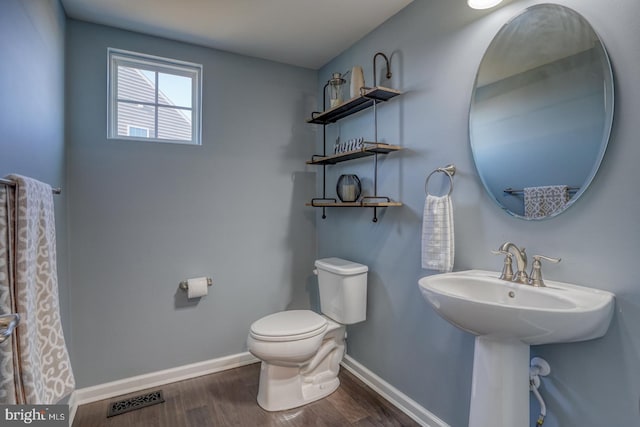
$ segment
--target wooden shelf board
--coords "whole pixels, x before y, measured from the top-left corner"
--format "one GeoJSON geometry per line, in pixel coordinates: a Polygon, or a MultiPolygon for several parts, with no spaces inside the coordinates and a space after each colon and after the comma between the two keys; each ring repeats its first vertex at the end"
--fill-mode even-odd
{"type": "Polygon", "coordinates": [[[386,101],[403,93],[402,92],[389,88],[379,86],[372,88],[366,89],[362,95],[351,99],[337,106],[323,112],[312,118],[307,120],[307,123],[324,124],[333,123],[343,118],[360,111],[373,105],[374,101],[386,101]]]}
{"type": "Polygon", "coordinates": [[[341,162],[374,155],[375,154],[386,154],[395,151],[402,150],[401,146],[380,143],[366,142],[363,148],[359,150],[355,150],[328,156],[323,156],[317,157],[305,163],[312,165],[335,164],[341,162]]]}
{"type": "Polygon", "coordinates": [[[402,202],[396,202],[392,201],[388,202],[324,202],[320,202],[306,203],[306,206],[321,207],[393,207],[402,206],[402,202]]]}

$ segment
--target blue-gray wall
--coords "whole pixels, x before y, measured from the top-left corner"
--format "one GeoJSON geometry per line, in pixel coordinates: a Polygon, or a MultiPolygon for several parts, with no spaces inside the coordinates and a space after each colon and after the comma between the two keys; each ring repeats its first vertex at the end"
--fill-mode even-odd
{"type": "Polygon", "coordinates": [[[0,176],[16,173],[32,177],[56,187],[63,187],[63,194],[55,196],[59,288],[62,319],[67,342],[71,340],[68,310],[68,289],[66,277],[66,221],[64,100],[65,14],[58,0],[1,0],[0,6],[0,91],[2,98],[0,105],[0,176]]]}
{"type": "MultiPolygon", "coordinates": [[[[405,203],[402,208],[388,208],[376,225],[371,222],[371,210],[333,209],[323,221],[317,211],[318,256],[340,256],[370,265],[368,321],[349,328],[349,354],[454,427],[466,427],[472,374],[473,337],[448,324],[429,307],[418,291],[417,279],[431,273],[420,268],[420,236],[425,177],[435,168],[454,162],[458,168],[453,196],[456,242],[455,270],[475,268],[499,270],[503,261],[488,252],[507,240],[526,247],[529,253],[563,257],[562,264],[546,266],[546,277],[613,291],[617,296],[617,310],[611,327],[605,338],[583,343],[533,347],[531,352],[549,360],[553,374],[544,380],[541,390],[549,409],[545,426],[631,426],[640,424],[638,405],[640,390],[640,285],[635,272],[640,234],[640,203],[637,196],[640,179],[637,117],[640,111],[640,84],[638,78],[640,49],[637,19],[640,14],[640,2],[629,0],[568,0],[558,1],[584,15],[603,39],[615,68],[617,96],[613,135],[599,173],[583,197],[559,217],[544,221],[528,222],[510,217],[494,204],[484,190],[473,163],[468,136],[469,104],[476,71],[485,50],[500,27],[518,12],[540,1],[513,1],[490,11],[472,11],[463,0],[417,0],[319,71],[318,94],[332,71],[344,71],[357,64],[364,66],[366,83],[371,84],[371,59],[378,50],[391,55],[393,76],[390,82],[377,81],[404,91],[405,95],[379,107],[380,139],[406,147],[403,152],[390,154],[380,163],[379,192],[405,203]]],[[[372,115],[368,111],[331,127],[328,138],[333,141],[338,131],[343,139],[372,135],[372,115]]],[[[355,172],[365,179],[365,188],[371,189],[371,161],[361,160],[329,167],[328,188],[340,173],[355,172]]]]}
{"type": "Polygon", "coordinates": [[[316,72],[87,23],[67,21],[67,81],[69,238],[72,315],[74,326],[73,367],[81,387],[246,351],[246,339],[250,324],[263,315],[287,308],[309,307],[315,249],[315,212],[303,205],[313,194],[316,171],[304,165],[313,152],[314,130],[303,122],[315,103],[316,72]],[[203,64],[203,146],[197,146],[106,140],[106,94],[107,46],[203,64]],[[185,293],[177,288],[180,280],[198,276],[211,276],[215,284],[198,304],[186,301],[185,293]]]}
{"type": "MultiPolygon", "coordinates": [[[[0,174],[19,172],[65,188],[62,196],[57,196],[59,265],[69,249],[69,289],[64,264],[60,267],[63,322],[72,321],[72,359],[80,387],[244,351],[247,328],[256,317],[285,308],[306,307],[313,300],[315,280],[309,274],[315,256],[343,256],[370,265],[368,321],[350,328],[349,352],[356,359],[453,426],[466,426],[474,339],[436,316],[418,292],[417,280],[428,273],[420,268],[419,234],[426,174],[452,161],[458,166],[454,203],[456,227],[456,270],[472,268],[500,269],[501,260],[488,253],[507,239],[528,247],[529,252],[564,257],[561,264],[546,267],[547,277],[609,290],[617,294],[617,311],[607,336],[591,342],[534,347],[531,353],[545,357],[553,367],[541,390],[548,402],[547,426],[637,426],[640,389],[640,292],[634,268],[640,233],[640,204],[635,197],[640,174],[635,162],[640,156],[636,125],[640,104],[637,65],[640,61],[636,16],[640,16],[640,3],[629,0],[560,0],[585,16],[604,40],[616,72],[616,114],[612,138],[601,169],[589,190],[566,213],[547,221],[527,222],[509,217],[486,196],[474,167],[468,141],[468,110],[475,73],[485,48],[503,23],[536,0],[512,1],[499,9],[482,12],[468,10],[464,1],[418,0],[322,69],[315,72],[74,21],[67,21],[67,108],[64,114],[64,15],[57,1],[4,1],[0,3],[0,85],[5,101],[0,108],[0,174]],[[313,127],[304,123],[329,73],[362,64],[371,83],[371,56],[379,49],[392,55],[393,79],[385,84],[405,90],[406,95],[380,107],[381,139],[407,148],[381,159],[379,191],[406,204],[380,213],[380,223],[371,223],[371,210],[328,210],[327,220],[303,205],[320,185],[315,169],[303,165],[313,151],[313,127]],[[197,62],[205,65],[203,147],[106,141],[106,47],[110,46],[197,62]],[[208,296],[193,306],[176,289],[180,279],[210,274],[216,283],[208,296]],[[65,121],[68,177],[65,181],[65,121]],[[65,225],[65,205],[68,201],[68,229],[65,225]],[[65,303],[68,290],[73,310],[65,303]]],[[[329,188],[341,172],[357,172],[371,191],[371,162],[360,160],[329,167],[329,188]]],[[[370,112],[335,127],[344,139],[359,136],[372,137],[370,112]]]]}

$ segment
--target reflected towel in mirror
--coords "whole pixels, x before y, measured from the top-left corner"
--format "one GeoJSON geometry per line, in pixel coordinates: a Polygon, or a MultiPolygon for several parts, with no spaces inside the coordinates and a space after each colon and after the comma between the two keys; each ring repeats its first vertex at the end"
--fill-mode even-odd
{"type": "Polygon", "coordinates": [[[524,188],[525,218],[543,218],[563,210],[569,199],[569,187],[566,185],[552,185],[548,186],[528,187],[524,188]]]}

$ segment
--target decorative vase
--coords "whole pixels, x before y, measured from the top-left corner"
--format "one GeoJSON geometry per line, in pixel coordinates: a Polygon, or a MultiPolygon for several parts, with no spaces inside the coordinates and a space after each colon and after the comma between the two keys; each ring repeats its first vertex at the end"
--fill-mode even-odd
{"type": "Polygon", "coordinates": [[[343,202],[353,202],[357,201],[360,196],[361,192],[361,184],[359,179],[357,175],[351,174],[344,174],[339,177],[337,182],[336,191],[339,199],[343,202]]]}
{"type": "Polygon", "coordinates": [[[339,105],[343,102],[342,94],[343,92],[343,87],[346,83],[346,79],[344,79],[342,74],[338,72],[333,72],[331,78],[328,82],[330,98],[330,108],[333,108],[339,105]]]}
{"type": "Polygon", "coordinates": [[[360,89],[365,86],[364,75],[363,70],[361,66],[354,66],[351,71],[350,92],[350,97],[353,98],[360,96],[360,89]]]}

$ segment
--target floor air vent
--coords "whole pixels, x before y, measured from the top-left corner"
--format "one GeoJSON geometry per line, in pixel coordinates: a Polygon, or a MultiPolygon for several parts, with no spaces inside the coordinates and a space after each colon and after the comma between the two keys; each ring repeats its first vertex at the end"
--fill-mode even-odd
{"type": "Polygon", "coordinates": [[[161,390],[157,390],[152,392],[118,401],[110,403],[107,415],[107,417],[111,417],[135,410],[161,403],[165,401],[161,390]]]}

